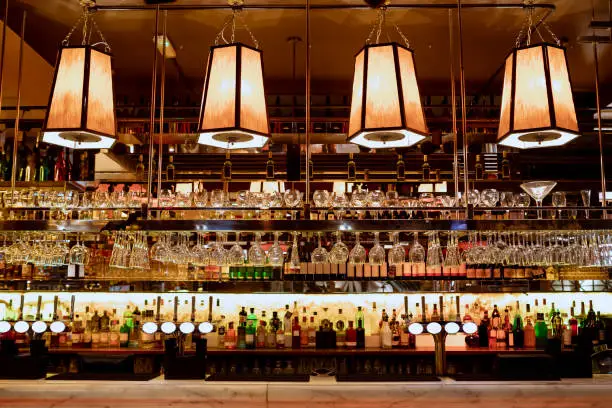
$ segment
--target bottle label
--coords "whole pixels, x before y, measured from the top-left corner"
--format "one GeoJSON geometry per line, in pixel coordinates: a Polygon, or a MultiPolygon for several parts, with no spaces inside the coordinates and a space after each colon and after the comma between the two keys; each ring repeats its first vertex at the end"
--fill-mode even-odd
{"type": "Polygon", "coordinates": [[[299,337],[300,335],[300,331],[298,330],[294,330],[293,332],[293,336],[295,337],[299,337]]]}
{"type": "Polygon", "coordinates": [[[72,336],[72,340],[73,344],[76,343],[80,343],[81,341],[81,334],[79,333],[74,333],[73,331],[72,336]]]}
{"type": "Polygon", "coordinates": [[[121,343],[125,343],[128,342],[128,333],[120,333],[119,339],[121,343]]]}
{"type": "Polygon", "coordinates": [[[246,334],[245,340],[247,344],[253,344],[255,340],[255,336],[252,334],[246,334]]]}

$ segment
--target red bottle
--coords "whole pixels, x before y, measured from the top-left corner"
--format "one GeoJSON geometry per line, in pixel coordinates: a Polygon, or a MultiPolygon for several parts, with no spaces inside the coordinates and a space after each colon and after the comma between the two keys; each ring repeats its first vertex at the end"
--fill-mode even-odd
{"type": "Polygon", "coordinates": [[[346,331],[346,348],[349,349],[355,349],[357,345],[357,332],[353,326],[354,322],[353,321],[349,321],[348,323],[348,327],[346,331]]]}

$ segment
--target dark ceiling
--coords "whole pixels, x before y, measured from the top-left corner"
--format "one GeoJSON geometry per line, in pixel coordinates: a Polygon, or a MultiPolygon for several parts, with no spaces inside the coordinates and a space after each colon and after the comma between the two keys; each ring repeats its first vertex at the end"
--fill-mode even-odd
{"type": "MultiPolygon", "coordinates": [[[[314,94],[350,94],[354,54],[363,45],[376,12],[366,9],[334,9],[311,11],[312,47],[312,85],[314,94]]],[[[465,74],[468,87],[467,92],[497,94],[501,92],[501,76],[494,76],[512,46],[525,18],[525,10],[504,8],[500,9],[468,9],[464,11],[465,74]]],[[[266,80],[269,93],[304,94],[305,41],[297,44],[295,81],[293,78],[292,47],[288,37],[306,37],[306,12],[298,9],[250,9],[245,11],[244,18],[264,50],[266,80]]],[[[229,9],[209,10],[169,10],[167,20],[168,36],[176,49],[177,59],[167,61],[169,90],[173,92],[193,94],[197,101],[203,78],[203,68],[209,47],[224,20],[230,13],[229,9]]],[[[132,87],[142,93],[151,81],[154,14],[152,8],[132,11],[100,10],[96,16],[97,23],[113,48],[117,84],[127,94],[132,87]]],[[[388,19],[399,26],[409,39],[416,53],[416,61],[422,93],[430,95],[449,95],[449,11],[442,9],[391,9],[388,19]]],[[[9,24],[17,30],[20,20],[19,8],[29,10],[25,40],[48,61],[54,63],[57,47],[79,16],[80,10],[77,0],[10,0],[9,24]]],[[[591,2],[584,0],[548,0],[556,9],[547,20],[554,32],[567,42],[570,70],[575,90],[590,92],[594,89],[592,46],[576,41],[579,36],[590,35],[591,2]]],[[[607,90],[612,83],[612,55],[604,44],[600,53],[602,87],[607,90]]],[[[144,6],[144,0],[97,0],[98,6],[144,6]]],[[[177,0],[173,5],[227,5],[224,0],[177,0]]],[[[311,4],[350,5],[364,6],[362,0],[315,0],[311,4]]],[[[301,6],[305,0],[260,0],[257,4],[301,6]]],[[[608,18],[607,0],[596,0],[596,13],[600,19],[608,18]]],[[[521,1],[465,0],[469,4],[488,3],[517,4],[521,1]]],[[[413,4],[450,3],[442,0],[405,1],[392,4],[413,4]]],[[[248,33],[239,29],[238,39],[249,43],[248,33]]],[[[396,33],[390,32],[392,40],[400,40],[396,33]]],[[[73,40],[81,41],[78,30],[73,40]]],[[[452,20],[456,28],[456,18],[454,14],[452,20]]],[[[546,11],[538,10],[538,16],[546,11]]],[[[542,27],[544,37],[549,38],[542,27]]]]}

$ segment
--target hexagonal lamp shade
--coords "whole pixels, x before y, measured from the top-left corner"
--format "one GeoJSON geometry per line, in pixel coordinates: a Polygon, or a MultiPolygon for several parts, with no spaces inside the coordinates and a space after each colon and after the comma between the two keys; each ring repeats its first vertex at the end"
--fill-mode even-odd
{"type": "Polygon", "coordinates": [[[227,149],[261,148],[265,145],[269,137],[269,130],[263,80],[263,64],[261,51],[239,43],[230,44],[211,47],[204,86],[198,131],[200,134],[198,142],[202,144],[227,149]]]}
{"type": "Polygon", "coordinates": [[[93,48],[89,45],[64,47],[60,49],[49,103],[44,124],[42,129],[44,142],[75,149],[99,149],[112,147],[116,140],[116,122],[113,89],[111,55],[93,48]]]}
{"type": "Polygon", "coordinates": [[[558,146],[565,144],[579,136],[578,127],[566,57],[565,48],[550,44],[538,44],[515,49],[506,58],[500,120],[498,132],[498,144],[522,149],[558,146]]]}
{"type": "Polygon", "coordinates": [[[412,50],[395,43],[367,45],[356,55],[349,128],[349,141],[370,148],[385,148],[406,147],[416,144],[425,138],[428,132],[419,93],[412,50]]]}

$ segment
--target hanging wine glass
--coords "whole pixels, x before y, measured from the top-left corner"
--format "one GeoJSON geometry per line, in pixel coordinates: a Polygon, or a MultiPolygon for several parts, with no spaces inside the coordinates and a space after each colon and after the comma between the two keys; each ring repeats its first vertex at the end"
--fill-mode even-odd
{"type": "Polygon", "coordinates": [[[360,233],[355,231],[355,245],[351,250],[349,254],[349,258],[348,262],[352,264],[364,264],[366,260],[366,251],[364,247],[360,243],[360,233]]]}
{"type": "Polygon", "coordinates": [[[390,265],[402,265],[405,261],[405,251],[404,247],[400,245],[399,240],[399,233],[397,232],[392,234],[393,244],[392,248],[389,250],[388,257],[388,261],[390,265]]]}
{"type": "Polygon", "coordinates": [[[282,266],[284,259],[284,255],[283,250],[279,243],[279,237],[280,233],[275,231],[274,236],[274,241],[273,245],[269,248],[268,253],[268,259],[270,264],[274,266],[282,266]]]}
{"type": "Polygon", "coordinates": [[[257,266],[261,266],[265,264],[266,260],[266,254],[261,245],[261,233],[255,233],[255,242],[251,244],[251,246],[248,251],[248,262],[253,265],[257,266]]]}
{"type": "Polygon", "coordinates": [[[228,261],[230,265],[244,265],[244,253],[242,248],[239,243],[239,237],[240,233],[236,232],[236,238],[234,243],[230,249],[228,253],[228,261]]]}
{"type": "Polygon", "coordinates": [[[386,256],[384,248],[380,245],[379,238],[379,232],[375,232],[374,245],[370,250],[369,255],[369,263],[373,265],[380,265],[384,264],[386,256]]]}
{"type": "Polygon", "coordinates": [[[412,266],[412,276],[421,277],[425,277],[425,250],[423,246],[418,242],[418,232],[415,232],[413,244],[409,252],[409,259],[412,266]]]}
{"type": "Polygon", "coordinates": [[[196,243],[192,250],[194,255],[194,259],[193,263],[197,266],[207,266],[210,262],[210,252],[205,246],[203,242],[203,237],[201,233],[197,233],[196,243]]]}
{"type": "Polygon", "coordinates": [[[316,264],[328,263],[329,261],[329,254],[327,250],[321,245],[321,233],[318,233],[318,245],[316,249],[314,249],[311,255],[312,262],[316,264]]]}
{"type": "Polygon", "coordinates": [[[210,264],[216,266],[227,266],[227,259],[228,261],[227,252],[228,252],[223,246],[223,233],[217,233],[216,238],[210,257],[210,264]]]}
{"type": "Polygon", "coordinates": [[[337,240],[329,254],[329,262],[337,264],[342,264],[346,263],[349,255],[349,251],[347,246],[341,241],[341,231],[337,231],[337,240]]]}
{"type": "Polygon", "coordinates": [[[294,270],[298,270],[301,266],[301,262],[299,254],[298,243],[298,233],[294,231],[293,236],[293,240],[290,259],[290,268],[294,270]]]}
{"type": "Polygon", "coordinates": [[[70,264],[79,265],[86,265],[89,261],[89,249],[85,246],[80,244],[80,234],[77,234],[77,243],[70,249],[69,256],[70,264]]]}

